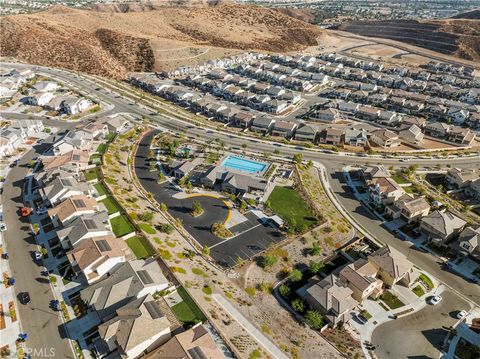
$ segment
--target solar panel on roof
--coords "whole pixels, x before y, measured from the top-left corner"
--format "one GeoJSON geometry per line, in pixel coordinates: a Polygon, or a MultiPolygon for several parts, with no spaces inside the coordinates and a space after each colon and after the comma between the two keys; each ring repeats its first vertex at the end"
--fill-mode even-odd
{"type": "Polygon", "coordinates": [[[156,302],[152,301],[145,303],[145,306],[150,315],[151,315],[152,319],[156,319],[164,317],[164,314],[156,302]]]}
{"type": "Polygon", "coordinates": [[[84,201],[80,199],[76,199],[74,200],[73,201],[73,202],[76,208],[82,208],[86,207],[86,205],[84,201]]]}
{"type": "Polygon", "coordinates": [[[111,250],[111,246],[109,244],[106,240],[98,240],[96,243],[98,247],[101,252],[109,251],[111,250]]]}
{"type": "Polygon", "coordinates": [[[137,272],[138,275],[143,284],[149,284],[153,283],[153,280],[150,275],[146,270],[141,270],[137,272]]]}
{"type": "Polygon", "coordinates": [[[80,160],[80,155],[73,155],[72,157],[74,161],[76,161],[80,160]]]}
{"type": "Polygon", "coordinates": [[[188,350],[188,354],[190,355],[192,359],[207,359],[207,356],[203,353],[202,349],[198,346],[188,350]]]}
{"type": "Polygon", "coordinates": [[[94,220],[90,219],[85,219],[84,222],[87,229],[93,229],[97,228],[96,222],[94,220]]]}
{"type": "Polygon", "coordinates": [[[62,181],[63,185],[68,186],[72,186],[72,182],[70,180],[66,179],[62,179],[62,181]]]}

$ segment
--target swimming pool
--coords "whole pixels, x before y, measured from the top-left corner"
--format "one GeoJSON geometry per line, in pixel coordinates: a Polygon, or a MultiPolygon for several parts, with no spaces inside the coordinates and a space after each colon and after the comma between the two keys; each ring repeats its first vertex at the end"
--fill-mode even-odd
{"type": "Polygon", "coordinates": [[[268,164],[246,159],[241,157],[233,156],[227,156],[221,163],[220,165],[226,168],[246,172],[253,174],[260,174],[264,172],[268,166],[268,164]]]}

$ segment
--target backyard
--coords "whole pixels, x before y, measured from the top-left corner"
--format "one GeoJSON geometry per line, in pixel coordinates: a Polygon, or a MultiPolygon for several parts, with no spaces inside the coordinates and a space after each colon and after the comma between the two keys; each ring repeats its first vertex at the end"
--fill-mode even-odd
{"type": "Polygon", "coordinates": [[[107,194],[107,191],[105,187],[102,183],[96,183],[94,186],[94,187],[97,191],[100,197],[107,194]]]}
{"type": "Polygon", "coordinates": [[[387,304],[390,309],[396,309],[401,307],[405,305],[398,297],[393,294],[389,292],[385,292],[381,297],[382,300],[387,304]]]}
{"type": "Polygon", "coordinates": [[[127,244],[133,252],[137,259],[143,259],[148,258],[155,255],[155,251],[154,249],[148,240],[144,237],[139,236],[135,236],[130,238],[126,240],[127,244]]]}
{"type": "Polygon", "coordinates": [[[204,321],[207,319],[203,313],[198,307],[190,296],[187,292],[183,287],[179,287],[177,290],[178,293],[183,300],[183,301],[175,305],[171,308],[174,313],[179,320],[184,324],[191,324],[204,321]]]}
{"type": "Polygon", "coordinates": [[[317,218],[312,210],[295,189],[287,187],[276,186],[267,201],[268,207],[272,209],[272,211],[283,219],[289,227],[290,227],[296,232],[302,232],[314,226],[317,222],[317,218]]]}
{"type": "Polygon", "coordinates": [[[99,168],[95,167],[86,171],[85,172],[85,177],[87,181],[91,181],[99,178],[98,169],[99,168]]]}
{"type": "Polygon", "coordinates": [[[134,231],[135,230],[133,226],[130,221],[125,215],[122,214],[116,217],[115,217],[110,220],[112,226],[112,230],[117,237],[121,237],[134,231]]]}
{"type": "Polygon", "coordinates": [[[109,215],[115,213],[119,212],[121,209],[120,205],[118,203],[112,196],[109,196],[105,198],[105,199],[101,201],[105,206],[107,210],[109,215]]]}

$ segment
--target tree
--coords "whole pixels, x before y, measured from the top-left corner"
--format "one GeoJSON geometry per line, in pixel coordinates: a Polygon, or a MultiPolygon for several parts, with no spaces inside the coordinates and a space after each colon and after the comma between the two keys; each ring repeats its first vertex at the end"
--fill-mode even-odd
{"type": "Polygon", "coordinates": [[[142,221],[147,222],[151,222],[153,220],[154,216],[152,212],[145,212],[140,214],[139,213],[138,218],[142,221]]]}
{"type": "Polygon", "coordinates": [[[294,163],[298,164],[302,162],[303,160],[303,155],[300,153],[293,155],[293,159],[294,163]]]}
{"type": "Polygon", "coordinates": [[[280,295],[281,295],[286,298],[290,295],[291,291],[290,287],[286,284],[281,284],[279,287],[279,291],[280,295]]]}
{"type": "Polygon", "coordinates": [[[322,316],[318,311],[314,310],[308,310],[305,315],[305,320],[306,324],[310,326],[313,329],[318,330],[322,328],[323,321],[323,317],[322,316]]]}
{"type": "Polygon", "coordinates": [[[302,272],[298,269],[293,269],[289,277],[292,282],[298,282],[302,280],[303,276],[302,272]]]}
{"type": "Polygon", "coordinates": [[[323,262],[316,262],[312,261],[310,262],[310,266],[309,268],[310,272],[316,274],[320,272],[324,267],[324,266],[323,262]]]}
{"type": "Polygon", "coordinates": [[[162,203],[159,204],[159,207],[160,211],[165,212],[167,212],[168,208],[166,204],[162,202],[162,203]]]}
{"type": "Polygon", "coordinates": [[[165,223],[155,226],[156,230],[157,229],[161,232],[163,233],[170,234],[174,231],[174,227],[170,224],[168,223],[165,223]]]}
{"type": "Polygon", "coordinates": [[[183,225],[183,220],[181,218],[177,217],[175,220],[175,223],[177,227],[182,227],[183,225]]]}
{"type": "Polygon", "coordinates": [[[159,183],[164,181],[165,180],[165,176],[163,172],[160,171],[158,174],[158,177],[157,182],[159,183]]]}
{"type": "Polygon", "coordinates": [[[294,310],[299,313],[303,313],[305,310],[305,303],[299,298],[295,298],[297,299],[292,300],[291,305],[294,310]]]}
{"type": "Polygon", "coordinates": [[[277,263],[278,259],[274,254],[270,253],[268,254],[266,254],[263,259],[263,268],[266,269],[267,269],[273,266],[277,263]]]}

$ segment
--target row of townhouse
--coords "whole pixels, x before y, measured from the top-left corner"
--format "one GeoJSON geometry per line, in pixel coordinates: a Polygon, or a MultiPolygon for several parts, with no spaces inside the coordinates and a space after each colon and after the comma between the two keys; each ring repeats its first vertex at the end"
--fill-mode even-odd
{"type": "Polygon", "coordinates": [[[471,81],[466,82],[462,79],[454,78],[457,80],[452,82],[450,78],[446,76],[439,77],[430,73],[399,68],[387,69],[387,68],[379,70],[377,65],[359,67],[362,61],[357,59],[354,64],[340,57],[336,61],[324,56],[316,57],[306,55],[287,59],[281,56],[274,56],[269,59],[275,62],[289,65],[291,69],[299,68],[311,73],[319,73],[330,76],[333,81],[339,79],[351,82],[361,82],[373,86],[382,86],[392,89],[401,89],[408,92],[425,94],[442,97],[448,99],[454,99],[459,100],[468,104],[480,104],[480,96],[478,83],[471,81]],[[415,78],[407,77],[408,72],[414,73],[415,78]]]}
{"type": "Polygon", "coordinates": [[[323,95],[329,98],[353,102],[361,104],[375,106],[389,111],[429,118],[430,120],[452,122],[458,125],[467,124],[469,127],[476,128],[480,126],[480,115],[478,106],[459,101],[442,99],[438,97],[431,97],[416,93],[412,93],[401,90],[391,90],[384,88],[379,88],[372,90],[353,88],[351,83],[338,83],[332,89],[324,91],[323,95]]]}
{"type": "Polygon", "coordinates": [[[14,69],[1,69],[0,82],[0,98],[10,98],[25,84],[30,80],[35,77],[35,73],[30,69],[14,69]]]}
{"type": "Polygon", "coordinates": [[[12,155],[16,149],[21,148],[27,141],[29,137],[34,137],[45,129],[42,120],[16,120],[14,121],[6,122],[5,126],[0,128],[0,157],[12,155]]]}
{"type": "MultiPolygon", "coordinates": [[[[371,203],[378,207],[383,207],[387,216],[393,220],[400,218],[407,223],[417,225],[418,232],[424,234],[428,240],[438,245],[450,247],[457,255],[465,255],[480,259],[480,226],[467,226],[467,222],[449,211],[437,209],[431,212],[431,206],[424,197],[413,197],[405,192],[404,188],[397,184],[390,175],[389,171],[382,166],[374,166],[362,168],[362,176],[367,187],[371,203]]],[[[467,187],[476,181],[477,190],[480,190],[480,183],[478,172],[475,181],[472,177],[471,173],[467,171],[462,174],[458,169],[452,169],[447,175],[447,180],[467,187]]],[[[480,191],[475,193],[480,199],[480,191]]]]}
{"type": "Polygon", "coordinates": [[[353,316],[352,311],[359,308],[367,298],[378,299],[385,290],[395,285],[400,285],[410,288],[418,278],[419,274],[411,262],[400,252],[389,245],[381,248],[365,259],[361,258],[356,261],[336,270],[324,278],[317,276],[313,277],[305,286],[297,290],[297,294],[309,304],[309,306],[322,313],[332,327],[349,322],[353,316]]]}
{"type": "MultiPolygon", "coordinates": [[[[75,95],[70,93],[68,94],[56,95],[52,90],[46,91],[37,90],[32,92],[22,100],[25,103],[30,105],[43,107],[45,110],[56,111],[69,115],[75,115],[85,111],[94,105],[92,101],[83,97],[75,95]]],[[[45,85],[56,84],[50,82],[45,85]]]]}
{"type": "Polygon", "coordinates": [[[417,146],[421,146],[423,140],[425,135],[437,138],[453,143],[465,146],[470,146],[476,140],[476,133],[471,129],[436,121],[427,122],[424,118],[420,117],[401,115],[394,111],[389,111],[375,106],[363,105],[353,102],[348,102],[341,100],[333,100],[335,101],[324,102],[321,106],[317,104],[317,109],[310,116],[310,120],[335,123],[347,118],[354,118],[377,123],[393,129],[380,129],[376,131],[376,136],[372,137],[373,142],[381,147],[386,148],[398,146],[402,141],[410,145],[417,146]]]}

